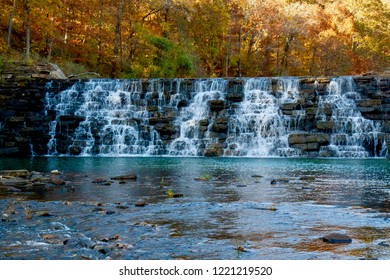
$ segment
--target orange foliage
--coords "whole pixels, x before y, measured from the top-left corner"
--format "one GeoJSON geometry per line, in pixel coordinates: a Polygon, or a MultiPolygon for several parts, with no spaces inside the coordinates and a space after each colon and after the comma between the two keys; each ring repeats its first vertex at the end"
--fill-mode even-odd
{"type": "Polygon", "coordinates": [[[389,67],[390,57],[390,10],[388,1],[374,0],[359,1],[355,0],[309,0],[305,1],[279,0],[66,0],[30,0],[16,1],[15,11],[13,0],[1,0],[2,12],[0,16],[0,55],[6,58],[9,53],[7,38],[11,38],[11,49],[24,53],[26,46],[26,17],[23,2],[30,6],[31,50],[33,55],[60,63],[66,61],[79,63],[103,76],[128,77],[178,76],[182,77],[205,76],[260,76],[283,75],[330,75],[353,74],[389,67]],[[10,16],[12,19],[12,34],[8,32],[10,16]]]}

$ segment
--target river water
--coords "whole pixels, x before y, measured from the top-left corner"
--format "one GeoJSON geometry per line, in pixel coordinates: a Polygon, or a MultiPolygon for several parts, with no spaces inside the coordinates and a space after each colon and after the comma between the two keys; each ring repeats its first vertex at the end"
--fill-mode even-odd
{"type": "Polygon", "coordinates": [[[0,212],[10,214],[12,218],[0,222],[0,259],[240,259],[295,259],[390,259],[390,161],[383,159],[314,159],[292,158],[197,158],[163,157],[37,157],[26,159],[0,159],[0,169],[27,169],[31,171],[48,172],[59,169],[68,185],[47,192],[8,194],[0,191],[0,212]],[[341,233],[352,237],[352,244],[330,244],[322,241],[322,237],[330,233],[341,233]],[[125,181],[111,180],[110,177],[135,173],[138,179],[125,181]],[[141,201],[143,207],[134,206],[141,201]]]}

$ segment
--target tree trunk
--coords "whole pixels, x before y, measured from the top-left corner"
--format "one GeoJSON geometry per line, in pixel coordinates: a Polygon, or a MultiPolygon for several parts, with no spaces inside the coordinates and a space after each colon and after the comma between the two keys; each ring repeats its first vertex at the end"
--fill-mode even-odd
{"type": "Polygon", "coordinates": [[[241,77],[242,75],[242,65],[241,56],[242,40],[242,25],[240,25],[239,29],[239,33],[238,50],[238,76],[241,77]]]}
{"type": "Polygon", "coordinates": [[[118,5],[117,16],[117,20],[115,32],[114,52],[115,56],[119,54],[119,49],[121,48],[120,44],[121,36],[121,24],[122,20],[123,4],[123,0],[119,0],[118,5]]]}
{"type": "Polygon", "coordinates": [[[25,0],[25,7],[24,7],[26,15],[26,23],[25,21],[26,27],[26,51],[25,56],[26,54],[26,60],[29,60],[30,58],[30,47],[31,35],[30,16],[30,6],[29,0],[25,0]]]}
{"type": "Polygon", "coordinates": [[[286,39],[283,51],[282,61],[281,62],[281,66],[279,74],[288,74],[286,73],[288,66],[288,59],[291,43],[292,42],[294,38],[294,34],[290,34],[286,39]]]}
{"type": "Polygon", "coordinates": [[[99,31],[98,40],[98,52],[97,63],[97,67],[99,67],[101,63],[102,59],[102,29],[103,11],[103,0],[100,0],[99,3],[100,4],[99,15],[98,27],[99,31]]]}
{"type": "Polygon", "coordinates": [[[315,71],[316,64],[315,66],[316,59],[316,55],[317,51],[316,47],[313,47],[312,53],[312,57],[309,71],[308,75],[318,75],[317,71],[315,71]]]}
{"type": "Polygon", "coordinates": [[[11,40],[12,30],[13,22],[13,18],[16,8],[16,0],[14,0],[13,4],[13,8],[10,14],[9,23],[8,33],[7,40],[7,47],[10,48],[11,46],[11,40]]]}

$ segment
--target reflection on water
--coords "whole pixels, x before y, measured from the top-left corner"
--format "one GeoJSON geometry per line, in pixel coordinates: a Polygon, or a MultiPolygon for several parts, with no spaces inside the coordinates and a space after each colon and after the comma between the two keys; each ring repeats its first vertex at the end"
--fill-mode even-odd
{"type": "Polygon", "coordinates": [[[390,162],[382,159],[369,160],[310,159],[198,158],[141,157],[137,158],[65,158],[46,157],[27,159],[0,159],[0,169],[24,169],[46,172],[56,169],[64,172],[64,178],[73,188],[72,193],[61,188],[39,194],[8,194],[0,191],[0,208],[3,212],[11,203],[15,208],[14,220],[1,223],[0,259],[77,259],[82,258],[103,259],[108,257],[116,259],[338,259],[376,258],[390,259],[390,251],[387,247],[390,243],[390,162]],[[96,243],[105,238],[120,235],[119,242],[127,249],[120,250],[112,248],[103,254],[90,246],[63,246],[63,240],[79,236],[96,243]],[[344,233],[352,237],[353,243],[345,245],[335,245],[323,243],[321,237],[332,232],[344,233]],[[113,181],[108,185],[92,183],[97,177],[109,180],[113,176],[136,173],[137,180],[123,182],[113,181]],[[25,219],[24,212],[27,205],[33,212],[32,219],[25,219]],[[43,210],[49,211],[50,217],[40,217],[33,214],[43,210]],[[177,198],[168,198],[167,191],[185,195],[177,198]],[[134,207],[138,201],[145,201],[146,207],[134,207]],[[233,250],[238,246],[243,246],[247,252],[233,250]]]}

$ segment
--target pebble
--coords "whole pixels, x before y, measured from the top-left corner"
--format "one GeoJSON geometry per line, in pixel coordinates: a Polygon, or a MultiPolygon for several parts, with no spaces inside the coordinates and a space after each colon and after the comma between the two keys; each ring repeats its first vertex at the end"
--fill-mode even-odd
{"type": "Polygon", "coordinates": [[[147,205],[148,204],[144,201],[140,201],[136,203],[135,206],[138,207],[143,207],[147,205]]]}
{"type": "Polygon", "coordinates": [[[243,246],[239,246],[234,249],[240,252],[247,252],[247,251],[243,246]]]}

